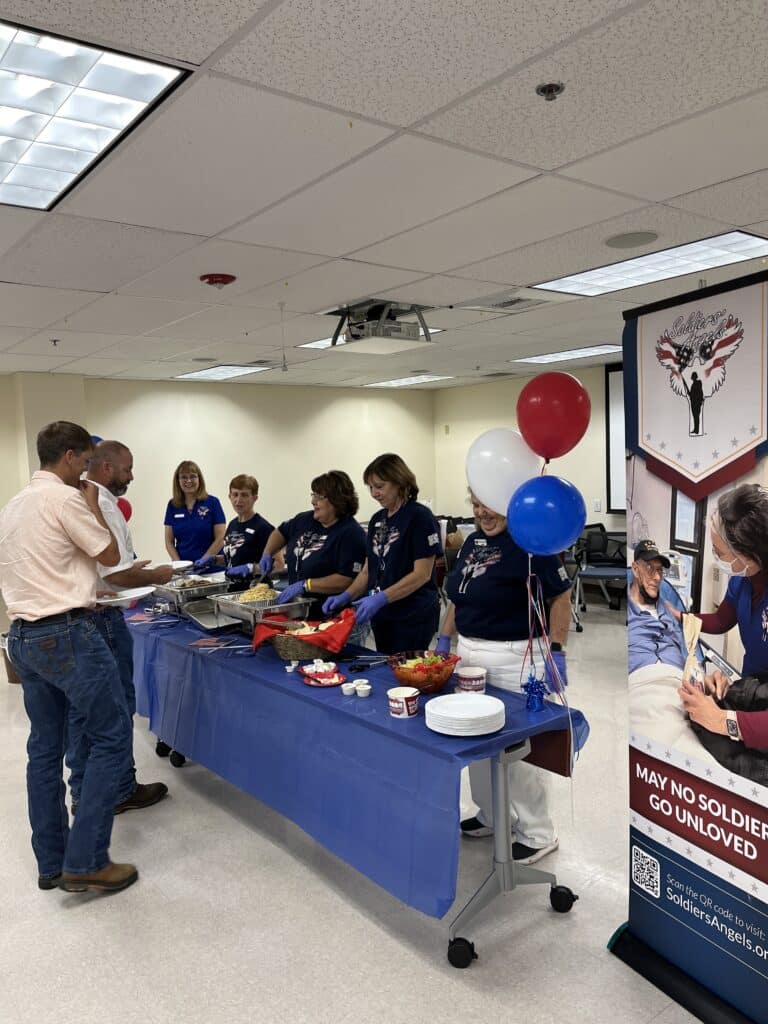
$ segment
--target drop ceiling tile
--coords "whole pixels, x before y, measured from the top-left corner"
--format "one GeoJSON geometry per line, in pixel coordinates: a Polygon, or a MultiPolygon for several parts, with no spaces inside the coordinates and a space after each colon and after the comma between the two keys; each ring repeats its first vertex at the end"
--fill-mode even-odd
{"type": "Polygon", "coordinates": [[[227,306],[210,306],[174,324],[170,327],[161,326],[150,332],[153,337],[167,337],[199,342],[238,341],[258,344],[255,339],[260,329],[272,322],[279,322],[279,311],[227,306]]]}
{"type": "Polygon", "coordinates": [[[549,237],[623,213],[639,205],[636,201],[583,185],[573,188],[576,183],[544,176],[517,186],[465,209],[446,216],[432,223],[401,234],[391,240],[360,250],[355,258],[391,265],[413,267],[431,273],[440,273],[549,237]]]}
{"type": "Polygon", "coordinates": [[[612,295],[610,299],[596,298],[580,298],[564,303],[547,303],[531,311],[505,315],[486,322],[479,322],[460,329],[451,334],[478,336],[516,335],[550,326],[556,326],[621,313],[625,306],[621,299],[616,299],[612,295]]]}
{"type": "Polygon", "coordinates": [[[63,212],[209,236],[216,234],[386,138],[388,130],[226,80],[203,75],[166,107],[158,110],[65,199],[60,207],[63,212]]]}
{"type": "Polygon", "coordinates": [[[49,329],[37,332],[13,347],[10,351],[29,354],[62,356],[71,360],[107,350],[122,340],[128,341],[134,339],[123,339],[117,334],[85,333],[49,329]],[[58,343],[53,346],[53,339],[58,343]]]}
{"type": "MultiPolygon", "coordinates": [[[[142,334],[199,312],[203,307],[198,303],[169,301],[111,294],[102,297],[88,307],[57,322],[53,327],[81,332],[132,335],[142,334]]],[[[172,331],[165,331],[169,336],[172,331]]]]}
{"type": "Polygon", "coordinates": [[[191,372],[197,369],[203,368],[201,364],[197,364],[190,362],[151,362],[146,364],[138,363],[113,375],[115,379],[150,380],[171,380],[182,373],[191,372]]]}
{"type": "MultiPolygon", "coordinates": [[[[480,322],[487,322],[498,318],[500,314],[460,308],[438,308],[428,310],[425,315],[428,325],[449,332],[453,329],[480,322]]],[[[412,316],[406,316],[405,320],[412,321],[416,318],[412,316]]]]}
{"type": "Polygon", "coordinates": [[[595,0],[588,4],[554,0],[547,6],[547,17],[525,0],[479,0],[470,6],[458,0],[414,0],[405,7],[399,0],[336,0],[332,5],[322,0],[285,0],[217,64],[219,69],[272,87],[404,126],[601,18],[625,7],[630,0],[595,0]]]}
{"type": "Polygon", "coordinates": [[[459,269],[458,273],[466,277],[479,277],[492,281],[518,280],[530,285],[631,258],[720,233],[725,229],[721,223],[661,205],[651,205],[621,216],[592,225],[459,269]],[[658,234],[658,239],[648,245],[626,250],[613,249],[605,245],[605,240],[616,235],[635,231],[652,231],[658,234]]]}
{"type": "Polygon", "coordinates": [[[588,33],[428,122],[420,129],[434,136],[551,170],[768,84],[768,39],[765,4],[744,0],[724,4],[721,0],[653,0],[588,33]],[[536,84],[553,81],[566,83],[565,93],[554,102],[545,102],[535,94],[536,84]]]}
{"type": "Polygon", "coordinates": [[[27,327],[0,327],[0,351],[6,351],[15,346],[20,342],[34,333],[34,329],[27,327]]]}
{"type": "MultiPolygon", "coordinates": [[[[547,326],[525,332],[519,336],[526,337],[531,341],[544,340],[548,342],[554,340],[580,341],[585,346],[589,344],[620,343],[624,324],[621,314],[617,309],[612,315],[547,326]]],[[[562,349],[574,346],[563,345],[557,348],[562,349]]]]}
{"type": "MultiPolygon", "coordinates": [[[[0,257],[4,256],[25,236],[44,220],[46,213],[2,205],[0,209],[0,257]]],[[[1,273],[0,278],[5,279],[1,273]]],[[[0,264],[4,261],[0,260],[0,264]]]]}
{"type": "Polygon", "coordinates": [[[422,276],[417,271],[399,270],[390,267],[349,260],[335,260],[264,288],[253,291],[238,299],[238,304],[277,309],[279,302],[284,302],[288,311],[314,313],[339,306],[358,299],[363,299],[408,283],[422,276]]]}
{"type": "Polygon", "coordinates": [[[49,213],[43,221],[9,254],[0,259],[0,280],[58,288],[77,288],[92,291],[108,292],[133,279],[139,274],[156,267],[202,240],[197,236],[49,213]]]}
{"type": "Polygon", "coordinates": [[[668,202],[672,206],[740,226],[768,217],[768,170],[762,170],[676,197],[668,202]]]}
{"type": "Polygon", "coordinates": [[[68,357],[45,356],[16,353],[0,353],[0,374],[8,374],[20,372],[50,372],[68,361],[68,357]]]}
{"type": "Polygon", "coordinates": [[[533,176],[534,172],[414,136],[404,136],[393,140],[347,167],[228,232],[226,238],[340,256],[502,190],[533,176]]]}
{"type": "Polygon", "coordinates": [[[91,357],[86,357],[63,364],[53,371],[57,373],[74,374],[91,377],[102,378],[110,378],[123,371],[130,368],[133,363],[129,360],[120,360],[91,357]]]}
{"type": "Polygon", "coordinates": [[[133,280],[120,289],[121,294],[187,300],[218,305],[228,305],[239,295],[324,262],[327,257],[214,239],[207,241],[133,280]],[[200,276],[207,273],[226,273],[235,275],[237,280],[219,289],[200,281],[200,276]]]}
{"type": "Polygon", "coordinates": [[[759,235],[768,236],[768,220],[765,221],[748,225],[746,230],[759,235]]]}
{"type": "Polygon", "coordinates": [[[768,165],[768,133],[755,129],[768,120],[768,90],[690,118],[678,124],[674,124],[597,156],[573,164],[563,171],[568,177],[611,188],[616,188],[656,201],[673,197],[764,168],[768,165]],[[707,155],[705,159],[695,155],[703,152],[707,155]]]}
{"type": "Polygon", "coordinates": [[[100,352],[103,358],[128,358],[132,360],[147,360],[155,362],[170,359],[176,359],[183,358],[197,347],[198,343],[187,339],[177,339],[161,337],[145,336],[134,337],[128,336],[119,337],[113,336],[113,346],[100,352]]]}
{"type": "MultiPolygon", "coordinates": [[[[412,302],[422,305],[447,306],[456,303],[467,301],[504,290],[498,283],[473,279],[469,280],[457,277],[435,275],[421,281],[396,289],[391,293],[380,293],[375,297],[392,298],[405,302],[412,302]]],[[[477,319],[477,312],[473,315],[477,319]]]]}
{"type": "Polygon", "coordinates": [[[234,342],[211,342],[186,350],[177,357],[173,356],[169,357],[170,361],[177,362],[192,362],[195,369],[205,368],[204,357],[209,357],[207,365],[218,365],[222,364],[243,365],[256,360],[268,360],[272,362],[279,361],[280,357],[274,350],[259,347],[252,343],[239,344],[234,342]]]}
{"type": "Polygon", "coordinates": [[[221,0],[213,5],[207,0],[164,0],[160,3],[152,0],[138,0],[129,4],[117,2],[91,3],[80,0],[7,0],[3,5],[3,16],[38,28],[116,47],[141,50],[162,57],[199,64],[248,21],[264,4],[264,0],[221,0]]]}
{"type": "MultiPolygon", "coordinates": [[[[286,347],[291,347],[331,337],[338,323],[338,317],[314,315],[301,315],[285,319],[284,325],[284,334],[286,347]]],[[[254,343],[263,346],[281,347],[283,338],[283,329],[278,321],[269,326],[261,329],[254,335],[254,343]]]]}
{"type": "Polygon", "coordinates": [[[0,283],[0,323],[4,326],[18,326],[43,327],[75,312],[88,304],[98,300],[100,296],[95,293],[85,291],[67,290],[12,284],[0,283]]]}

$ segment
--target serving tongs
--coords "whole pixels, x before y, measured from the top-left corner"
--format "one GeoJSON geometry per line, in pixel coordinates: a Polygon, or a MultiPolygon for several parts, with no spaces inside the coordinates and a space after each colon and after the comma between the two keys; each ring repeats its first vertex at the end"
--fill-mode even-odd
{"type": "Polygon", "coordinates": [[[356,659],[351,662],[348,667],[351,672],[363,671],[386,664],[389,662],[389,656],[380,656],[368,658],[364,656],[356,656],[356,659]]]}

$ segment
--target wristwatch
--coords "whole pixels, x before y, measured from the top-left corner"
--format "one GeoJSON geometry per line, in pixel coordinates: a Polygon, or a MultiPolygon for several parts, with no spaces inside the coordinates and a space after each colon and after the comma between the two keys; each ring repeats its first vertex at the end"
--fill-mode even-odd
{"type": "Polygon", "coordinates": [[[561,643],[553,640],[550,644],[550,648],[552,652],[565,652],[561,643]]]}
{"type": "Polygon", "coordinates": [[[741,736],[735,711],[729,710],[726,713],[726,723],[727,733],[730,739],[736,741],[740,740],[741,736]]]}

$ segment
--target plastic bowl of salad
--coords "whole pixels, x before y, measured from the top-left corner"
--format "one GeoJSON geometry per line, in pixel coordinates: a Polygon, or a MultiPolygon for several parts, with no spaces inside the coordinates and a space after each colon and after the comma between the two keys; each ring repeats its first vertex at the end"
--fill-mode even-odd
{"type": "Polygon", "coordinates": [[[443,655],[427,650],[400,652],[390,657],[388,663],[394,675],[401,684],[415,687],[423,693],[435,693],[440,691],[447,683],[454,671],[456,665],[461,659],[455,655],[443,655]]]}

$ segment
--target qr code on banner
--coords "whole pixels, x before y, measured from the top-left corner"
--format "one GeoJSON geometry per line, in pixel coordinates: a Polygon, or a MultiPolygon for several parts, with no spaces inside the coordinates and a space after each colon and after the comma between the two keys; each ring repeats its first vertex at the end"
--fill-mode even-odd
{"type": "Polygon", "coordinates": [[[655,898],[660,898],[660,865],[658,860],[638,847],[632,846],[632,881],[640,888],[655,898]]]}

